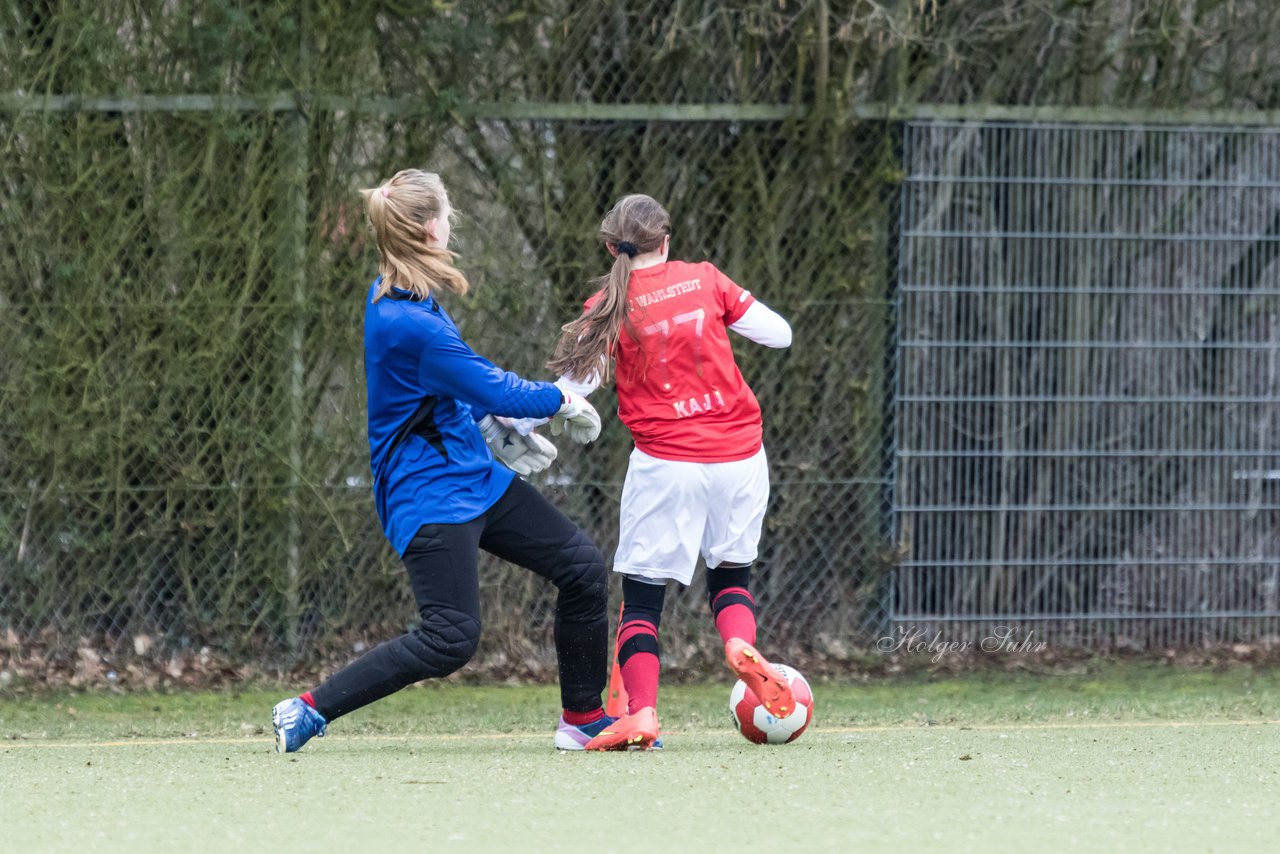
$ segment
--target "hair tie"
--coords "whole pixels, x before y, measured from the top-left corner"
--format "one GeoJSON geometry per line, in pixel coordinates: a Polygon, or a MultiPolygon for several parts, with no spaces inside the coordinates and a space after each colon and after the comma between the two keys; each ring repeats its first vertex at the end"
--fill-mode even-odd
{"type": "Polygon", "coordinates": [[[389,186],[383,185],[381,188],[382,196],[385,198],[389,198],[389,186]]]}
{"type": "Polygon", "coordinates": [[[627,255],[629,257],[634,258],[639,252],[638,248],[635,244],[628,241],[621,241],[615,244],[615,248],[619,253],[627,255]]]}

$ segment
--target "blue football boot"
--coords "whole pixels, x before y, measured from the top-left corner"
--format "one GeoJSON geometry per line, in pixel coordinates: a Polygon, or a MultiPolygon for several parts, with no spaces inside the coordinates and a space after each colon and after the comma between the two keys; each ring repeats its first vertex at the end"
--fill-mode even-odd
{"type": "Polygon", "coordinates": [[[322,715],[299,697],[295,697],[280,702],[272,709],[272,722],[275,734],[275,748],[277,753],[290,753],[298,750],[313,737],[324,737],[327,722],[322,715]]]}

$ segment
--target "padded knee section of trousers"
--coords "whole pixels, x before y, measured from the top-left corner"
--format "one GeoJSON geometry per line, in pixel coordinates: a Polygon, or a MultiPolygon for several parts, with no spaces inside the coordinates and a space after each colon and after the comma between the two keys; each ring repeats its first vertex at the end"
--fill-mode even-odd
{"type": "Polygon", "coordinates": [[[415,673],[415,680],[445,676],[463,667],[475,655],[482,626],[476,617],[455,609],[440,608],[423,613],[421,624],[405,636],[403,646],[407,655],[405,665],[415,673]]]}
{"type": "Polygon", "coordinates": [[[608,595],[608,583],[604,557],[597,546],[579,530],[561,551],[564,569],[556,576],[556,585],[559,590],[557,617],[561,620],[573,623],[584,623],[596,621],[605,617],[608,595]]]}

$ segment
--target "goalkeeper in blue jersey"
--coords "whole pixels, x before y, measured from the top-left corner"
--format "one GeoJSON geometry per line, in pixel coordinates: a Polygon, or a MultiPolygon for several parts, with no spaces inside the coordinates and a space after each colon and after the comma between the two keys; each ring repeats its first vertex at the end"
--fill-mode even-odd
{"type": "Polygon", "coordinates": [[[600,432],[600,417],[580,395],[550,383],[528,381],[498,368],[471,350],[436,297],[439,292],[464,294],[469,286],[448,249],[452,209],[438,175],[406,169],[375,189],[362,191],[380,255],[380,274],[369,289],[365,314],[365,361],[368,397],[368,431],[377,511],[386,535],[407,569],[421,620],[416,628],[373,649],[313,689],[275,705],[272,714],[278,752],[294,752],[335,719],[423,679],[446,676],[462,667],[473,655],[480,635],[478,548],[531,570],[558,588],[554,630],[563,710],[554,741],[560,749],[580,749],[613,719],[603,715],[601,696],[606,678],[607,582],[603,556],[590,538],[517,475],[543,470],[556,458],[555,446],[539,435],[522,436],[502,418],[550,417],[552,430],[580,443],[592,442],[600,432]]]}

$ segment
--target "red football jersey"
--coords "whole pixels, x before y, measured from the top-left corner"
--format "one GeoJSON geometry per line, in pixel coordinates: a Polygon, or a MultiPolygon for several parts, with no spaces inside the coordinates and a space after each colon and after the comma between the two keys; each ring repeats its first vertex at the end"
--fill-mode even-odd
{"type": "MultiPolygon", "coordinates": [[[[657,458],[697,462],[727,462],[750,458],[763,444],[760,405],[736,365],[726,328],[740,318],[755,299],[712,264],[673,261],[632,271],[628,289],[628,309],[632,330],[622,330],[615,354],[620,419],[630,429],[637,448],[657,458]]],[[[598,293],[586,302],[588,309],[599,297],[598,293]]]]}

